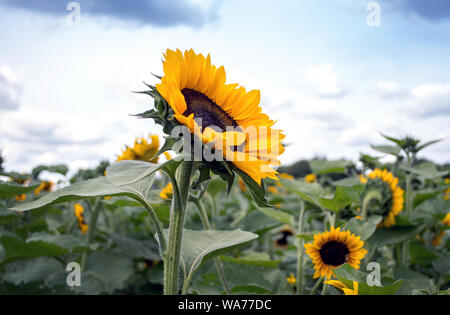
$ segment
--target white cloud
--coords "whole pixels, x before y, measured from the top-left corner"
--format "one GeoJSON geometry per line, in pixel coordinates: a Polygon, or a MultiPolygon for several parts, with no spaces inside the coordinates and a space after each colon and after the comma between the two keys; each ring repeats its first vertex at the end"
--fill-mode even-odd
{"type": "Polygon", "coordinates": [[[323,64],[325,65],[311,66],[306,69],[306,77],[308,81],[311,86],[319,96],[324,97],[338,97],[344,95],[345,91],[340,82],[340,78],[336,72],[333,64],[323,64]]]}
{"type": "Polygon", "coordinates": [[[19,108],[20,98],[22,91],[22,86],[17,73],[16,73],[10,68],[6,66],[2,66],[0,69],[0,110],[15,110],[19,108]]]}
{"type": "Polygon", "coordinates": [[[450,115],[450,82],[445,84],[426,84],[415,87],[411,92],[412,96],[414,97],[414,101],[416,108],[417,113],[426,117],[445,115],[450,115]]]}

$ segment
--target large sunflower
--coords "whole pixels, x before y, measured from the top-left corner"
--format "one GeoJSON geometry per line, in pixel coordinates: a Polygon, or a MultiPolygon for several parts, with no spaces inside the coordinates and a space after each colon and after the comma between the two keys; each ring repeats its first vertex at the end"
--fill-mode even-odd
{"type": "Polygon", "coordinates": [[[360,236],[356,236],[348,231],[340,231],[340,228],[331,227],[331,230],[314,236],[314,243],[305,244],[306,253],[310,256],[313,261],[315,271],[314,278],[324,276],[330,279],[333,273],[333,269],[338,267],[345,263],[349,264],[356,269],[358,269],[360,264],[360,260],[363,259],[367,251],[363,248],[364,242],[360,240],[360,236]]]}
{"type": "Polygon", "coordinates": [[[205,143],[211,143],[222,152],[226,161],[230,162],[239,169],[245,172],[260,185],[262,179],[267,177],[276,179],[277,172],[269,166],[281,164],[277,158],[284,150],[281,141],[284,137],[280,130],[271,128],[275,122],[263,113],[260,105],[260,93],[257,89],[247,92],[244,87],[238,87],[238,84],[226,84],[226,76],[224,68],[211,65],[211,57],[195,53],[192,49],[183,53],[179,50],[175,51],[167,50],[163,64],[164,75],[161,79],[161,83],[156,85],[156,89],[174,111],[174,117],[179,123],[188,127],[191,133],[195,134],[205,143]],[[253,127],[252,132],[246,131],[253,127]],[[234,128],[231,132],[230,127],[234,128]]]}
{"type": "Polygon", "coordinates": [[[402,188],[398,186],[398,179],[390,172],[385,169],[384,170],[376,169],[369,174],[366,184],[366,191],[373,189],[378,189],[381,193],[381,208],[373,209],[369,208],[368,212],[382,215],[383,221],[377,227],[392,227],[396,222],[395,217],[403,210],[404,204],[404,192],[402,188]]]}

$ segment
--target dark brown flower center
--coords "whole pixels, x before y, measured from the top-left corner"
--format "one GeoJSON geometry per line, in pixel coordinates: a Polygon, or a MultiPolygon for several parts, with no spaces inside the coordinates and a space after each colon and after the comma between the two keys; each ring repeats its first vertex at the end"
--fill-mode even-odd
{"type": "Polygon", "coordinates": [[[335,241],[331,241],[322,246],[322,247],[319,251],[322,260],[325,264],[333,266],[339,266],[346,262],[349,252],[349,251],[346,245],[335,241]]]}
{"type": "Polygon", "coordinates": [[[188,116],[193,113],[195,119],[201,119],[201,124],[202,132],[206,127],[217,126],[221,132],[225,132],[227,126],[239,127],[235,120],[230,117],[223,109],[202,93],[192,89],[185,88],[180,92],[184,95],[187,107],[185,112],[183,114],[184,116],[188,116]]]}
{"type": "Polygon", "coordinates": [[[280,234],[279,238],[276,240],[276,244],[281,247],[286,246],[289,242],[289,237],[290,239],[293,235],[294,234],[290,231],[282,231],[280,234]]]}

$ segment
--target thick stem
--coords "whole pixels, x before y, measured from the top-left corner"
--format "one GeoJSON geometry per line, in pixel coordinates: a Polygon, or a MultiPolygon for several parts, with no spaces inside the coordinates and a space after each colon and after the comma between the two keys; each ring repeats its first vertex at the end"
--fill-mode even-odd
{"type": "MultiPolygon", "coordinates": [[[[297,295],[301,295],[303,291],[303,269],[304,247],[304,240],[298,237],[297,242],[297,247],[298,245],[297,252],[298,257],[297,262],[297,289],[296,293],[297,295]]],[[[304,213],[304,205],[303,201],[300,201],[300,210],[297,230],[297,234],[299,235],[303,234],[303,227],[304,221],[303,223],[304,213]]]]}
{"type": "MultiPolygon", "coordinates": [[[[413,192],[412,191],[412,174],[409,172],[406,176],[406,192],[405,201],[406,213],[409,220],[411,220],[412,212],[412,196],[413,192]]],[[[402,265],[403,265],[407,266],[408,264],[409,256],[409,241],[405,241],[403,245],[402,252],[402,265]]],[[[412,162],[410,157],[408,153],[407,156],[407,164],[408,168],[412,168],[412,162]]]]}
{"type": "MultiPolygon", "coordinates": [[[[201,203],[200,199],[198,198],[193,198],[193,202],[196,206],[199,212],[200,217],[203,225],[206,230],[210,230],[211,228],[210,221],[209,223],[208,215],[201,203]]],[[[228,284],[222,265],[218,257],[214,257],[214,261],[219,278],[227,294],[231,294],[231,291],[228,284]]],[[[189,283],[184,283],[186,288],[182,290],[187,292],[187,290],[189,283]]]]}
{"type": "Polygon", "coordinates": [[[316,282],[310,293],[310,295],[313,295],[319,286],[320,284],[324,279],[323,275],[322,277],[319,278],[316,282]]]}
{"type": "Polygon", "coordinates": [[[174,295],[178,294],[178,283],[181,248],[185,214],[190,185],[190,179],[193,165],[192,161],[185,161],[178,167],[176,177],[171,176],[172,185],[174,190],[171,210],[168,245],[164,260],[165,265],[164,278],[164,295],[174,295]]]}

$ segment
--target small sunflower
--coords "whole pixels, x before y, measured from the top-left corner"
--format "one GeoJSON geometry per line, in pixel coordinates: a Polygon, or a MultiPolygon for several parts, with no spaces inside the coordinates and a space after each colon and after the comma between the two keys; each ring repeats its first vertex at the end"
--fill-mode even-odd
{"type": "Polygon", "coordinates": [[[297,281],[296,278],[293,273],[290,273],[290,276],[286,278],[286,282],[287,281],[289,285],[293,286],[295,285],[297,281]]]}
{"type": "Polygon", "coordinates": [[[363,176],[365,175],[360,174],[358,176],[360,180],[360,183],[364,184],[367,183],[367,178],[363,176]]]}
{"type": "Polygon", "coordinates": [[[23,194],[15,196],[15,200],[19,202],[22,202],[26,200],[26,194],[23,194]]]}
{"type": "Polygon", "coordinates": [[[360,236],[356,236],[348,231],[340,231],[340,228],[331,227],[331,230],[314,236],[314,243],[305,244],[306,253],[310,256],[313,261],[315,271],[314,278],[324,276],[330,279],[333,273],[333,269],[338,267],[345,263],[349,264],[356,269],[359,269],[360,261],[366,255],[367,251],[363,248],[364,242],[360,240],[360,236]]]}
{"type": "Polygon", "coordinates": [[[444,238],[445,233],[446,232],[442,231],[440,232],[439,232],[433,237],[432,241],[432,245],[435,247],[439,246],[441,244],[442,240],[443,236],[444,238]]]}
{"type": "Polygon", "coordinates": [[[224,68],[212,65],[210,56],[205,57],[201,54],[196,54],[192,49],[183,53],[179,50],[167,50],[163,61],[164,75],[161,79],[161,83],[156,85],[157,91],[173,110],[175,119],[178,123],[187,126],[191,133],[196,135],[205,143],[210,143],[221,151],[225,160],[247,174],[260,185],[261,179],[268,178],[276,179],[277,172],[269,166],[281,164],[277,158],[285,150],[280,141],[285,137],[279,129],[271,129],[275,122],[263,113],[260,105],[260,93],[257,89],[248,92],[237,84],[226,84],[226,76],[224,68]],[[247,132],[247,128],[251,128],[255,132],[247,132]],[[198,123],[201,118],[201,127],[198,123]]]}
{"type": "Polygon", "coordinates": [[[269,186],[267,190],[268,190],[268,192],[273,194],[277,194],[279,193],[278,189],[274,186],[269,186]]]}
{"type": "Polygon", "coordinates": [[[328,281],[323,282],[330,285],[331,285],[341,290],[346,295],[358,295],[358,289],[359,285],[358,282],[354,281],[353,282],[353,289],[348,288],[345,284],[340,281],[336,280],[330,280],[328,281]]]}
{"type": "Polygon", "coordinates": [[[378,189],[381,193],[382,199],[379,205],[373,208],[369,208],[369,213],[377,214],[383,216],[383,221],[377,227],[390,227],[394,225],[396,221],[395,218],[403,209],[404,205],[404,192],[402,188],[398,186],[398,179],[390,172],[385,169],[384,170],[376,169],[368,175],[368,179],[366,185],[366,191],[373,189],[378,189]]]}
{"type": "Polygon", "coordinates": [[[450,226],[450,213],[447,213],[444,219],[441,221],[444,225],[449,226],[450,226]]]}
{"type": "Polygon", "coordinates": [[[42,181],[40,185],[34,192],[35,195],[40,195],[38,194],[42,191],[51,192],[53,188],[54,184],[53,182],[49,181],[42,181]]]}
{"type": "Polygon", "coordinates": [[[83,235],[87,232],[88,228],[89,228],[85,221],[84,214],[84,207],[80,204],[78,203],[74,205],[74,209],[75,215],[77,218],[79,227],[83,235]]]}
{"type": "Polygon", "coordinates": [[[316,182],[317,179],[315,174],[312,173],[305,176],[305,182],[309,183],[313,183],[316,182]]]}
{"type": "Polygon", "coordinates": [[[284,225],[278,232],[276,236],[276,238],[274,242],[274,246],[279,249],[283,249],[287,247],[289,244],[289,239],[293,237],[295,233],[293,229],[288,225],[284,225]]]}
{"type": "MultiPolygon", "coordinates": [[[[155,155],[158,153],[160,144],[158,135],[151,135],[148,140],[144,138],[136,138],[133,148],[127,147],[123,150],[121,155],[117,159],[117,161],[128,160],[138,160],[147,161],[151,163],[158,163],[159,157],[155,155]]],[[[171,159],[170,154],[165,154],[166,159],[171,159]]]]}
{"type": "Polygon", "coordinates": [[[169,182],[165,188],[164,187],[160,193],[160,197],[163,199],[170,199],[172,197],[173,193],[173,187],[171,182],[169,182]]]}

